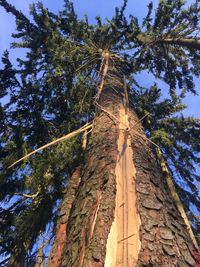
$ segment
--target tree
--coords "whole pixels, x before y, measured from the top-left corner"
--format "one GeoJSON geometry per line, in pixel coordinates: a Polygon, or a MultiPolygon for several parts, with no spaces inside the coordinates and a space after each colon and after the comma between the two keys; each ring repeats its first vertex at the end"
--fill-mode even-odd
{"type": "MultiPolygon", "coordinates": [[[[18,59],[19,64],[17,68],[13,67],[6,52],[3,57],[4,68],[0,71],[2,96],[9,95],[10,99],[1,109],[1,135],[0,198],[4,204],[1,210],[1,254],[7,256],[3,261],[10,266],[26,266],[30,261],[39,237],[49,226],[56,229],[57,237],[62,229],[66,240],[56,238],[50,255],[48,266],[67,266],[115,266],[123,263],[124,266],[194,266],[199,264],[196,240],[188,230],[177,202],[170,196],[174,187],[170,189],[167,180],[172,176],[178,192],[187,212],[193,204],[199,210],[198,181],[194,166],[199,163],[199,143],[200,123],[198,119],[175,115],[186,107],[181,103],[187,91],[196,93],[193,81],[193,75],[199,76],[199,38],[195,37],[198,30],[200,9],[198,0],[186,9],[183,1],[160,0],[154,19],[151,15],[153,4],[149,3],[149,11],[141,26],[135,17],[126,18],[124,14],[127,2],[119,9],[117,8],[113,18],[104,22],[98,16],[96,25],[89,25],[87,18],[80,20],[75,13],[72,3],[66,0],[64,10],[57,15],[50,12],[40,3],[31,7],[32,22],[5,0],[0,0],[1,6],[16,17],[17,33],[13,35],[19,42],[13,43],[13,47],[28,48],[26,60],[18,59]],[[169,96],[165,99],[161,99],[161,91],[156,83],[150,88],[143,88],[136,80],[136,74],[145,70],[151,72],[156,78],[164,81],[169,86],[169,96]],[[57,145],[51,146],[23,161],[19,159],[54,139],[57,145]],[[88,138],[87,150],[82,149],[83,131],[88,138]],[[74,182],[73,177],[78,169],[80,173],[80,181],[74,182]],[[58,203],[63,197],[60,216],[58,216],[58,203]],[[63,138],[57,143],[56,138],[71,133],[63,138]],[[67,203],[68,208],[63,214],[62,209],[67,203]],[[180,179],[187,185],[181,186],[180,179]],[[62,213],[65,217],[61,223],[62,213]]],[[[194,229],[198,233],[197,217],[191,217],[194,229]]]]}

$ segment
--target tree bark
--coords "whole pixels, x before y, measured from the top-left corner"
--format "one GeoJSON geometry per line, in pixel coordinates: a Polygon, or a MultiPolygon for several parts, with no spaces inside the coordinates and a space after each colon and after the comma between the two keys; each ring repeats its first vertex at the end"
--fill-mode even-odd
{"type": "Polygon", "coordinates": [[[157,43],[167,44],[178,45],[187,47],[191,49],[196,49],[200,50],[200,39],[196,38],[176,38],[178,39],[172,38],[168,38],[161,40],[155,42],[157,43]]]}
{"type": "MultiPolygon", "coordinates": [[[[107,113],[103,111],[98,111],[94,123],[94,128],[87,149],[86,162],[82,174],[81,182],[71,210],[67,228],[67,238],[63,254],[61,266],[75,267],[88,266],[103,266],[105,261],[107,240],[114,217],[115,207],[116,181],[115,176],[115,170],[118,151],[117,149],[118,129],[118,123],[107,113]]],[[[115,116],[118,116],[119,104],[121,101],[121,97],[111,88],[106,87],[106,80],[105,82],[105,88],[101,94],[99,101],[100,105],[109,112],[115,116]]],[[[116,85],[119,80],[115,80],[116,85]]]]}
{"type": "Polygon", "coordinates": [[[133,111],[130,115],[132,121],[135,126],[134,131],[131,131],[132,140],[133,158],[136,168],[136,182],[138,205],[138,210],[141,218],[140,237],[142,245],[137,266],[160,266],[164,267],[181,266],[199,266],[199,261],[195,255],[197,252],[188,232],[188,230],[173,200],[170,195],[169,189],[166,182],[166,177],[157,161],[147,140],[141,125],[138,121],[137,115],[133,111]]]}
{"type": "Polygon", "coordinates": [[[49,257],[47,265],[47,267],[58,267],[61,261],[64,246],[66,238],[66,229],[70,211],[73,202],[76,194],[76,191],[80,182],[80,177],[81,167],[78,167],[74,172],[66,188],[60,208],[59,218],[58,219],[56,227],[55,237],[51,251],[49,257]]]}
{"type": "Polygon", "coordinates": [[[83,169],[81,181],[71,209],[66,229],[67,235],[64,247],[60,266],[75,267],[130,267],[148,267],[175,267],[198,266],[199,262],[196,256],[197,252],[191,240],[186,226],[175,205],[170,197],[165,178],[148,141],[145,135],[141,124],[133,110],[126,110],[122,76],[109,71],[99,101],[101,111],[97,112],[92,133],[87,150],[87,160],[83,169]]]}

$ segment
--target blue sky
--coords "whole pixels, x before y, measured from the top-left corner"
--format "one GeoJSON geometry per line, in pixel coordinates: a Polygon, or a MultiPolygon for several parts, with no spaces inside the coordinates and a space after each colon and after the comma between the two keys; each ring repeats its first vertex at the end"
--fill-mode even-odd
{"type": "MultiPolygon", "coordinates": [[[[79,0],[73,0],[76,12],[81,17],[87,14],[89,18],[89,22],[93,23],[96,16],[99,15],[103,18],[110,17],[113,15],[115,7],[123,5],[123,0],[89,0],[85,1],[79,0]]],[[[10,43],[12,40],[11,35],[15,30],[15,23],[14,19],[12,15],[8,14],[0,7],[0,57],[5,49],[10,49],[10,43]]],[[[150,1],[143,0],[137,1],[129,0],[126,12],[128,14],[132,14],[138,17],[140,21],[145,15],[147,10],[147,5],[150,1]]],[[[189,93],[187,97],[184,102],[188,105],[188,109],[183,113],[186,115],[191,115],[200,118],[200,96],[194,96],[189,93]]],[[[8,0],[8,2],[14,5],[26,15],[29,16],[29,5],[34,2],[38,2],[35,0],[8,0]]],[[[50,0],[41,0],[42,3],[52,11],[56,12],[62,9],[64,1],[62,0],[58,0],[54,1],[50,0]]],[[[20,49],[15,49],[10,51],[11,58],[15,63],[15,58],[23,56],[26,54],[20,49]]],[[[152,85],[153,81],[154,81],[151,76],[142,75],[139,80],[144,80],[146,86],[152,85]]],[[[200,95],[199,83],[199,79],[195,79],[197,90],[200,95]]],[[[154,6],[156,7],[158,0],[154,0],[154,6]]],[[[189,4],[193,2],[192,0],[186,2],[189,4]]]]}
{"type": "MultiPolygon", "coordinates": [[[[86,13],[89,18],[89,22],[93,23],[96,16],[100,15],[103,18],[112,16],[114,12],[115,6],[122,6],[123,0],[83,0],[73,0],[76,12],[82,18],[86,13]]],[[[13,16],[5,12],[3,8],[0,7],[0,57],[5,49],[10,49],[10,44],[12,40],[11,34],[15,32],[15,21],[13,16]]],[[[127,7],[126,14],[132,14],[138,17],[140,21],[146,15],[147,9],[148,0],[130,0],[127,7]]],[[[188,94],[184,102],[188,105],[188,109],[183,113],[186,115],[191,115],[200,118],[200,96],[195,96],[188,94]]],[[[34,2],[37,2],[37,0],[6,0],[10,3],[16,6],[20,10],[27,16],[29,16],[29,5],[34,2]]],[[[56,12],[62,9],[64,1],[62,0],[39,0],[50,10],[56,12]]],[[[12,49],[10,53],[11,58],[14,63],[17,57],[25,56],[23,49],[12,49]]],[[[142,84],[142,81],[145,86],[152,85],[154,81],[152,76],[145,74],[139,78],[142,84]]],[[[199,79],[195,79],[196,84],[197,88],[200,83],[199,84],[199,79]]],[[[154,6],[156,6],[159,0],[154,0],[154,6]]],[[[200,93],[200,87],[196,90],[200,93]]],[[[192,4],[192,0],[187,2],[192,4]]]]}

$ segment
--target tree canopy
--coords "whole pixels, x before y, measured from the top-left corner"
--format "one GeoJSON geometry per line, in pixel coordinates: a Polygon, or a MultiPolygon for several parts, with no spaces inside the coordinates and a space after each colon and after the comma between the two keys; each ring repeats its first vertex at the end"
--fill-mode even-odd
{"type": "Polygon", "coordinates": [[[189,211],[194,205],[199,213],[200,201],[198,185],[200,181],[196,172],[200,161],[199,151],[200,120],[192,117],[185,117],[181,113],[186,107],[183,103],[186,92],[198,94],[192,77],[200,77],[200,41],[198,37],[200,13],[199,0],[186,7],[184,0],[161,0],[155,10],[151,1],[148,6],[148,14],[141,22],[131,14],[128,18],[124,13],[127,4],[126,0],[121,8],[117,8],[112,18],[104,21],[98,16],[95,24],[89,24],[88,18],[79,19],[71,2],[65,0],[63,10],[54,15],[40,2],[31,5],[30,12],[31,18],[28,18],[5,0],[0,0],[0,5],[15,16],[17,29],[13,36],[16,41],[12,44],[12,48],[27,48],[26,59],[17,59],[18,65],[14,67],[9,58],[9,52],[5,51],[2,57],[3,67],[0,71],[0,98],[7,101],[1,101],[0,110],[0,199],[2,203],[0,210],[0,254],[5,257],[5,262],[18,248],[18,253],[29,261],[41,236],[49,226],[55,223],[58,211],[57,207],[67,183],[75,168],[85,160],[81,142],[82,135],[78,135],[40,152],[11,168],[7,168],[20,158],[39,147],[79,128],[94,118],[96,105],[95,100],[97,89],[102,77],[101,67],[105,62],[102,52],[109,52],[111,62],[125,78],[131,105],[141,119],[147,137],[161,148],[181,198],[197,233],[199,232],[199,218],[189,211]],[[144,71],[152,73],[157,81],[149,89],[137,83],[137,76],[144,71]],[[168,88],[168,96],[164,98],[159,80],[164,81],[168,88]]]}

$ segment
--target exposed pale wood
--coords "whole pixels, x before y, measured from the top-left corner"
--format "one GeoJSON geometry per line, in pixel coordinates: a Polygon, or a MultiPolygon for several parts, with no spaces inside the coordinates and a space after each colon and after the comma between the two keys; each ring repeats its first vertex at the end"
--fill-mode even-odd
{"type": "Polygon", "coordinates": [[[115,218],[110,231],[107,242],[106,253],[105,267],[117,267],[115,266],[124,267],[132,267],[136,266],[137,261],[141,245],[139,236],[140,220],[136,205],[136,193],[135,182],[136,170],[133,161],[133,159],[130,136],[127,130],[129,127],[128,115],[127,117],[125,106],[121,106],[120,111],[120,117],[118,147],[118,158],[116,168],[116,183],[117,188],[116,197],[115,218]]]}
{"type": "Polygon", "coordinates": [[[188,229],[189,234],[192,241],[198,252],[199,248],[199,247],[196,239],[191,227],[190,223],[188,219],[181,201],[176,190],[174,183],[172,179],[166,163],[162,155],[162,153],[160,149],[157,149],[157,155],[160,161],[163,172],[166,174],[166,178],[167,184],[169,188],[171,194],[181,215],[188,229]]]}
{"type": "Polygon", "coordinates": [[[108,51],[103,51],[102,54],[102,65],[101,67],[102,71],[102,75],[100,83],[98,87],[98,89],[95,101],[97,101],[99,98],[101,94],[104,87],[106,75],[107,75],[109,66],[109,59],[110,55],[108,51]]]}

